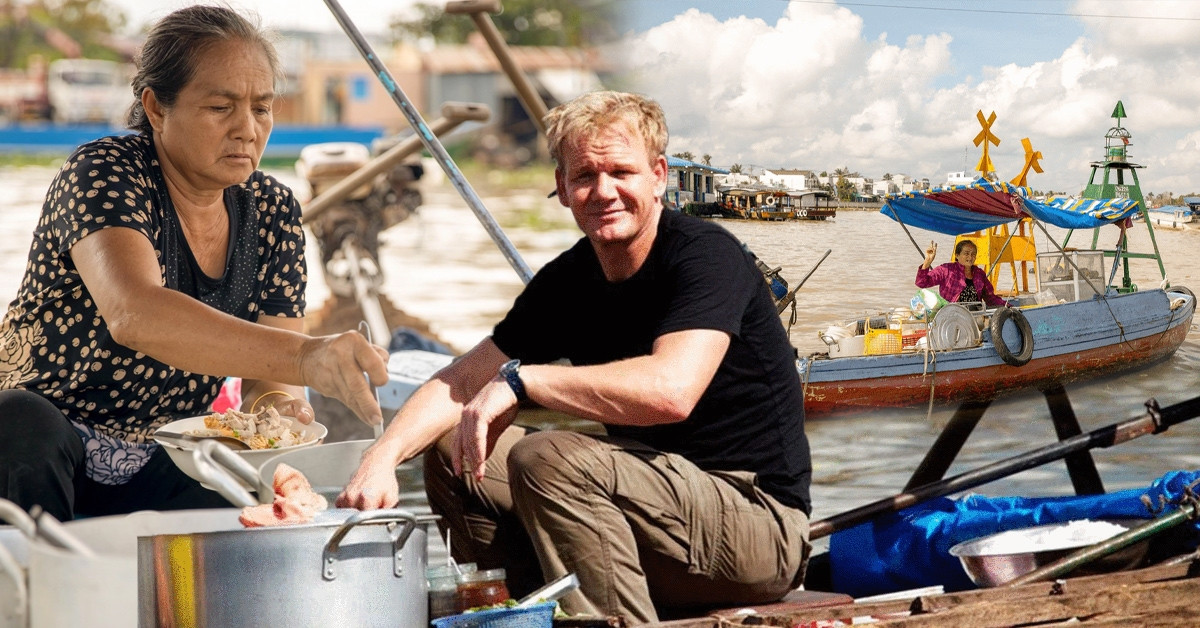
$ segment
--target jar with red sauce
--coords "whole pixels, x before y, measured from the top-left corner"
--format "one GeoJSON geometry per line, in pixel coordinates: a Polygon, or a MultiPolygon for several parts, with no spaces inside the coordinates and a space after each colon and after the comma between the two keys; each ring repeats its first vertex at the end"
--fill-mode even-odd
{"type": "Polygon", "coordinates": [[[451,615],[458,614],[457,585],[458,577],[462,574],[473,572],[477,569],[475,563],[455,564],[427,567],[426,576],[428,586],[429,616],[431,620],[451,615]]]}
{"type": "Polygon", "coordinates": [[[506,573],[504,569],[498,568],[465,573],[458,577],[457,592],[458,611],[463,612],[473,608],[483,607],[501,604],[511,597],[506,586],[506,573]]]}

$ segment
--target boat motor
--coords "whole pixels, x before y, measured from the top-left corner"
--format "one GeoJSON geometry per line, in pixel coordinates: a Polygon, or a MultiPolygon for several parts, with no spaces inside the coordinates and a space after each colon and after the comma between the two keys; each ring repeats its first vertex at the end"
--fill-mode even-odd
{"type": "MultiPolygon", "coordinates": [[[[416,212],[422,201],[421,192],[414,186],[423,174],[423,167],[416,159],[393,165],[349,193],[340,201],[314,216],[308,224],[319,243],[325,276],[330,289],[337,296],[354,297],[355,272],[368,281],[374,288],[378,288],[382,280],[378,259],[378,237],[380,232],[403,221],[416,212]]],[[[399,138],[385,138],[375,141],[370,149],[362,144],[351,142],[332,142],[305,146],[296,165],[296,170],[311,186],[314,199],[396,144],[399,138]]]]}

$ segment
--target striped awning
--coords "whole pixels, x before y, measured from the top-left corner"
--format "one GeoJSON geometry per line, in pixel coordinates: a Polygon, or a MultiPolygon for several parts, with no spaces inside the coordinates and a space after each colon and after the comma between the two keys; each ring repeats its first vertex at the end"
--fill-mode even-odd
{"type": "Polygon", "coordinates": [[[893,219],[925,230],[954,235],[973,232],[1017,220],[1027,216],[1059,227],[1071,229],[1093,228],[1117,222],[1133,215],[1138,210],[1138,202],[1128,199],[1082,199],[1067,197],[1054,197],[1044,202],[1030,198],[1030,188],[1003,182],[992,182],[980,178],[970,184],[942,187],[927,191],[898,194],[887,198],[880,212],[893,219]]]}

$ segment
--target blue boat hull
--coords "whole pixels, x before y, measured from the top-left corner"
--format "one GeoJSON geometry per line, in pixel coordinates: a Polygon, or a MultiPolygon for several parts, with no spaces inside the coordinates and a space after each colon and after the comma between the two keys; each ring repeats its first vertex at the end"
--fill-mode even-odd
{"type": "MultiPolygon", "coordinates": [[[[967,349],[834,358],[820,357],[801,358],[797,364],[805,392],[806,416],[831,415],[878,407],[904,407],[928,402],[932,393],[937,402],[982,401],[1027,388],[1042,388],[1145,366],[1169,357],[1182,343],[1190,327],[1196,304],[1195,297],[1178,292],[1149,290],[1021,310],[1033,331],[1033,357],[1023,366],[1011,366],[1003,361],[986,329],[980,346],[967,349]]],[[[1003,339],[1008,347],[1018,348],[1023,345],[1014,326],[1006,325],[1003,339]]]]}

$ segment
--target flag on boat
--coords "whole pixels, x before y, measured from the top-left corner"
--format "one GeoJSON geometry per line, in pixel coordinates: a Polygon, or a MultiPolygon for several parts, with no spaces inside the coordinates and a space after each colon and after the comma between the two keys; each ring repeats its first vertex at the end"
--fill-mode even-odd
{"type": "Polygon", "coordinates": [[[886,201],[880,212],[903,224],[950,235],[974,232],[1028,217],[1063,228],[1072,229],[1094,228],[1124,220],[1138,212],[1138,202],[1131,199],[1085,199],[1069,197],[1051,197],[1047,202],[1033,199],[1029,188],[1002,181],[994,182],[979,178],[970,184],[949,186],[891,196],[886,201]]]}

